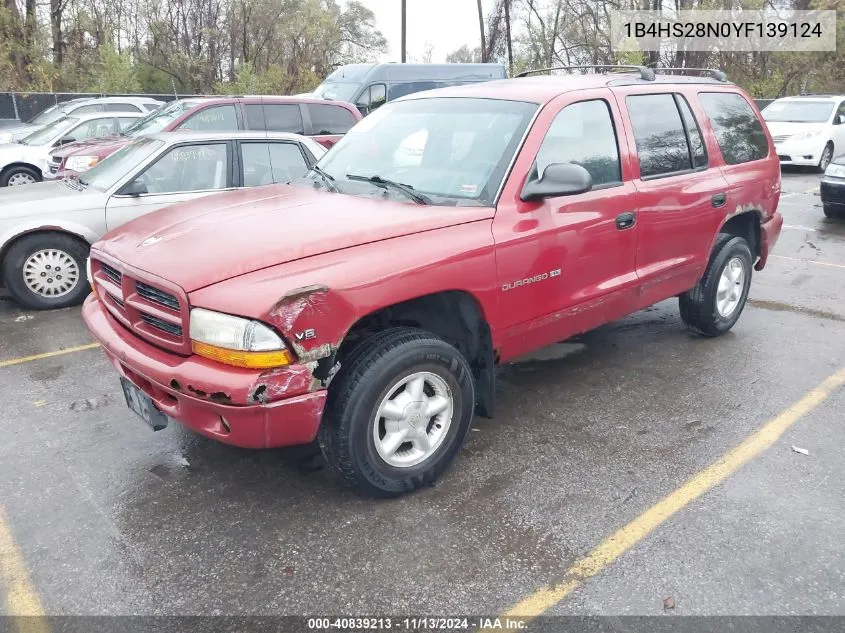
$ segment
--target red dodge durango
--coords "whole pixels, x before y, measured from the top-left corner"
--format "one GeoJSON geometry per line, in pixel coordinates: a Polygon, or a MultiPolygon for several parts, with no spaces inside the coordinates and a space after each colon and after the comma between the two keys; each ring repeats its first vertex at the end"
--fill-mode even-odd
{"type": "Polygon", "coordinates": [[[397,495],[431,483],[444,471],[462,446],[474,415],[493,416],[496,365],[676,296],[685,326],[708,338],[730,331],[744,309],[754,269],[761,271],[780,233],[780,166],[771,139],[752,100],[718,71],[680,77],[673,69],[611,68],[598,73],[523,77],[414,94],[380,107],[337,143],[300,182],[216,195],[148,214],[113,231],[91,248],[90,277],[94,291],[84,303],[83,318],[120,375],[128,405],[156,430],[173,420],[216,440],[243,447],[264,448],[318,441],[326,458],[342,480],[373,496],[397,495]]]}

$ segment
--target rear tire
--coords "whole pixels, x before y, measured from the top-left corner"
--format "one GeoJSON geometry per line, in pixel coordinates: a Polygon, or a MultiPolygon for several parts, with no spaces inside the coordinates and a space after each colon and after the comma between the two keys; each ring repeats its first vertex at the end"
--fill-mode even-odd
{"type": "Polygon", "coordinates": [[[3,261],[3,274],[5,285],[15,301],[24,307],[36,310],[45,310],[63,308],[80,304],[90,291],[86,277],[86,264],[90,248],[82,241],[68,235],[55,233],[38,233],[23,237],[12,245],[3,261]]]}
{"type": "Polygon", "coordinates": [[[475,398],[472,374],[467,361],[453,346],[425,330],[403,327],[384,331],[359,344],[342,363],[341,369],[330,385],[326,409],[317,439],[326,460],[345,483],[370,496],[381,497],[397,496],[434,483],[449,465],[462,446],[472,421],[475,398]]]}
{"type": "Polygon", "coordinates": [[[724,234],[720,234],[713,249],[707,268],[702,278],[696,286],[679,297],[679,307],[682,320],[688,328],[704,336],[713,337],[723,334],[730,330],[739,318],[747,300],[752,274],[752,255],[747,243],[743,238],[724,234]]]}

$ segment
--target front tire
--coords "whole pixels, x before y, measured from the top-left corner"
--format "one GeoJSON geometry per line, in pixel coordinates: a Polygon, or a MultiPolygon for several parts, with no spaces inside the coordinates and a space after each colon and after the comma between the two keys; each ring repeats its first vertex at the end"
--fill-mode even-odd
{"type": "Polygon", "coordinates": [[[329,388],[328,400],[318,439],[326,460],[347,484],[370,496],[392,497],[432,484],[447,468],[463,444],[472,420],[475,400],[473,379],[468,363],[456,348],[425,330],[402,327],[384,331],[363,342],[341,361],[341,369],[329,388]]]}
{"type": "Polygon", "coordinates": [[[15,186],[19,186],[36,183],[42,180],[41,176],[36,169],[20,165],[9,168],[0,177],[0,187],[15,186]]]}
{"type": "Polygon", "coordinates": [[[89,292],[86,276],[86,262],[89,251],[88,245],[81,241],[68,235],[52,233],[40,233],[26,236],[20,239],[11,246],[3,262],[3,273],[5,285],[12,296],[19,304],[27,308],[38,310],[56,309],[77,305],[83,301],[89,292]]]}
{"type": "Polygon", "coordinates": [[[845,219],[845,209],[831,205],[823,205],[823,211],[825,216],[830,219],[845,219]]]}
{"type": "Polygon", "coordinates": [[[680,316],[688,328],[704,336],[713,337],[721,335],[730,330],[739,318],[747,300],[752,274],[752,255],[747,243],[743,238],[722,234],[718,238],[714,247],[706,270],[702,278],[696,286],[679,297],[680,316]]]}
{"type": "Polygon", "coordinates": [[[824,173],[829,165],[833,157],[834,147],[832,142],[828,142],[825,147],[821,156],[817,169],[820,173],[824,173]]]}

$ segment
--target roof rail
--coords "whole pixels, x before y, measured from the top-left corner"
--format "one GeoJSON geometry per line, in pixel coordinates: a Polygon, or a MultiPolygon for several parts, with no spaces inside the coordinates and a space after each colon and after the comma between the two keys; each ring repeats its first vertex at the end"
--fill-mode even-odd
{"type": "Polygon", "coordinates": [[[651,81],[655,80],[655,74],[652,69],[644,66],[630,65],[572,65],[570,66],[564,66],[527,70],[517,74],[515,77],[520,78],[535,74],[543,73],[558,70],[589,69],[621,69],[639,72],[641,79],[651,81]]]}
{"type": "Polygon", "coordinates": [[[703,74],[707,73],[711,74],[714,79],[721,82],[727,82],[728,80],[726,73],[718,69],[702,68],[690,68],[668,67],[661,67],[659,68],[654,68],[654,72],[673,71],[695,71],[703,74]]]}

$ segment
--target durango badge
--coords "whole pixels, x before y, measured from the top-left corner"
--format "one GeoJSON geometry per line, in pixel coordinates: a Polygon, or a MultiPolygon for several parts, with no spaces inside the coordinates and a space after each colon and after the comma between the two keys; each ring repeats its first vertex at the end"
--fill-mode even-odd
{"type": "Polygon", "coordinates": [[[554,270],[546,272],[527,278],[504,284],[502,287],[503,292],[542,281],[559,276],[561,273],[561,269],[554,269],[554,270]]]}

